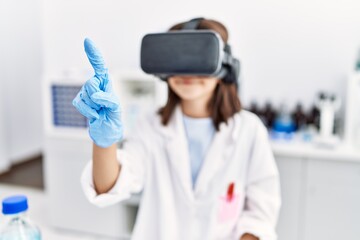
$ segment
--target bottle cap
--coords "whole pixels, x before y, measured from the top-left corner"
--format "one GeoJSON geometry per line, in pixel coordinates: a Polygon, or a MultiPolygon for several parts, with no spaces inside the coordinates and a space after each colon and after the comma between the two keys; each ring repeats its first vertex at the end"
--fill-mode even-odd
{"type": "Polygon", "coordinates": [[[14,196],[11,196],[7,198],[3,199],[2,204],[2,213],[6,215],[9,214],[14,214],[22,212],[27,210],[28,208],[27,197],[23,195],[18,195],[14,196]]]}

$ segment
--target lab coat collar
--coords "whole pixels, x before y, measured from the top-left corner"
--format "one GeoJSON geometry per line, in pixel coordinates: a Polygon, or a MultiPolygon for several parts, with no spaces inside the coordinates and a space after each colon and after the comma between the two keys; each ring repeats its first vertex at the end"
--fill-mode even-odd
{"type": "Polygon", "coordinates": [[[220,126],[220,131],[216,132],[205,158],[193,191],[192,185],[190,163],[188,145],[183,120],[183,114],[180,106],[178,105],[175,109],[173,114],[167,126],[161,126],[161,130],[168,142],[165,143],[169,161],[175,176],[183,189],[185,196],[192,200],[206,190],[211,185],[211,181],[216,174],[224,165],[229,158],[235,144],[238,135],[239,121],[236,121],[236,118],[240,117],[239,114],[235,114],[228,122],[228,124],[222,123],[220,126]]]}
{"type": "MultiPolygon", "coordinates": [[[[184,131],[184,126],[183,119],[183,114],[180,105],[179,105],[177,106],[176,106],[172,115],[167,125],[163,127],[162,123],[159,123],[160,127],[159,126],[159,131],[165,138],[169,139],[169,140],[173,138],[178,137],[179,132],[184,131]]],[[[216,133],[225,131],[229,134],[227,136],[231,138],[232,141],[236,141],[239,135],[238,132],[240,125],[241,112],[237,113],[233,116],[233,117],[229,119],[227,124],[225,123],[221,123],[220,126],[220,131],[216,133]]],[[[186,136],[184,132],[184,137],[186,136]]]]}
{"type": "Polygon", "coordinates": [[[185,132],[183,120],[183,115],[180,106],[177,106],[174,111],[168,125],[163,127],[163,132],[166,136],[166,144],[165,142],[169,163],[170,161],[170,167],[172,167],[172,171],[174,174],[175,181],[178,181],[179,185],[181,185],[185,195],[188,199],[193,200],[192,184],[190,166],[190,161],[189,157],[188,144],[185,132]]]}

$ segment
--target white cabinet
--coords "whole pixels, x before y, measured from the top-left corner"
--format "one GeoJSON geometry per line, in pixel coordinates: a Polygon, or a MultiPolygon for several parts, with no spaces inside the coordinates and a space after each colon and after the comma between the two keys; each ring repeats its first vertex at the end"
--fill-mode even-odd
{"type": "Polygon", "coordinates": [[[360,152],[347,150],[340,147],[336,149],[322,149],[311,146],[305,146],[301,147],[288,145],[284,147],[279,145],[274,148],[274,154],[277,162],[281,180],[282,200],[282,205],[277,230],[279,236],[279,240],[320,240],[318,239],[335,240],[343,239],[352,240],[356,240],[360,239],[360,152]]]}
{"type": "Polygon", "coordinates": [[[306,196],[305,205],[304,232],[304,240],[320,240],[318,239],[335,240],[343,239],[352,240],[356,240],[360,239],[360,162],[346,162],[341,159],[338,161],[331,161],[310,159],[307,163],[307,168],[305,196],[306,196]]]}
{"type": "Polygon", "coordinates": [[[277,157],[276,160],[278,167],[280,176],[281,184],[282,205],[281,209],[278,223],[277,227],[278,239],[281,240],[299,240],[299,228],[300,224],[299,219],[301,207],[301,203],[303,196],[301,195],[303,171],[304,171],[304,160],[296,158],[281,157],[277,157]]]}

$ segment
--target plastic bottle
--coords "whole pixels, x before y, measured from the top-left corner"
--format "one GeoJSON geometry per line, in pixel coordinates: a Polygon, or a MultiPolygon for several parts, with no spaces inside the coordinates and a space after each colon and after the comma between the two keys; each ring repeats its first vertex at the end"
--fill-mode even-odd
{"type": "Polygon", "coordinates": [[[250,106],[249,111],[257,115],[259,114],[259,109],[257,103],[254,101],[252,101],[250,106]]]}
{"type": "Polygon", "coordinates": [[[286,105],[282,104],[280,108],[279,114],[277,116],[274,122],[273,129],[274,130],[280,132],[282,132],[291,133],[295,131],[295,124],[292,118],[291,119],[291,115],[287,109],[286,105]]]}
{"type": "Polygon", "coordinates": [[[308,125],[312,125],[315,126],[315,127],[318,131],[320,127],[320,112],[317,106],[313,105],[309,112],[307,116],[307,120],[306,120],[308,125]]]}
{"type": "Polygon", "coordinates": [[[2,204],[2,213],[8,218],[5,224],[0,232],[0,240],[41,240],[41,235],[39,230],[31,221],[27,216],[26,211],[27,213],[28,205],[26,196],[20,195],[16,195],[18,196],[13,196],[3,199],[2,204]]]}
{"type": "Polygon", "coordinates": [[[249,111],[257,115],[261,120],[264,124],[265,126],[266,124],[266,120],[264,116],[263,111],[260,109],[255,101],[252,101],[250,106],[249,111]]]}
{"type": "Polygon", "coordinates": [[[272,105],[268,100],[265,105],[265,107],[263,113],[266,122],[266,126],[268,129],[272,127],[274,123],[276,115],[276,113],[272,105]]]}
{"type": "Polygon", "coordinates": [[[300,131],[302,129],[306,126],[306,115],[304,111],[301,103],[298,103],[296,106],[296,107],[292,114],[292,117],[295,123],[295,125],[296,131],[300,131]]]}
{"type": "Polygon", "coordinates": [[[291,116],[291,115],[284,104],[282,104],[280,108],[280,110],[275,119],[274,122],[272,129],[271,136],[274,139],[279,139],[290,140],[294,137],[293,136],[295,129],[295,124],[291,116]]]}

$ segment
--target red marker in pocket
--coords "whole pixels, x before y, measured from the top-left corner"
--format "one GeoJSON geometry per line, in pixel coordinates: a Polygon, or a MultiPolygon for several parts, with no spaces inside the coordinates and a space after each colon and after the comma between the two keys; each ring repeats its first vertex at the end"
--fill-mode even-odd
{"type": "Polygon", "coordinates": [[[227,192],[227,201],[230,201],[228,202],[232,201],[232,200],[234,196],[234,189],[235,185],[233,181],[232,183],[229,184],[227,192]]]}

